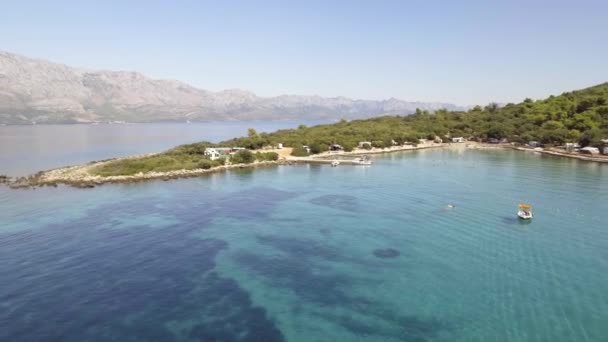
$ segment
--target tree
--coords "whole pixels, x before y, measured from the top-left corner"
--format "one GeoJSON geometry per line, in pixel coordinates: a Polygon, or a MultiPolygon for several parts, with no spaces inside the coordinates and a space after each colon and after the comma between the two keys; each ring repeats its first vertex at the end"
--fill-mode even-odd
{"type": "Polygon", "coordinates": [[[495,113],[498,110],[499,106],[497,103],[493,102],[492,102],[488,104],[485,109],[489,112],[491,113],[495,113]]]}
{"type": "Polygon", "coordinates": [[[257,138],[258,136],[258,135],[257,131],[253,128],[248,128],[248,137],[251,138],[257,138]]]}
{"type": "Polygon", "coordinates": [[[564,126],[561,122],[553,120],[551,120],[542,124],[541,128],[548,130],[553,130],[560,129],[564,128],[564,126]]]}
{"type": "Polygon", "coordinates": [[[602,136],[602,132],[598,129],[591,129],[591,130],[584,131],[579,140],[580,145],[584,147],[587,146],[599,146],[601,142],[602,136]]]}

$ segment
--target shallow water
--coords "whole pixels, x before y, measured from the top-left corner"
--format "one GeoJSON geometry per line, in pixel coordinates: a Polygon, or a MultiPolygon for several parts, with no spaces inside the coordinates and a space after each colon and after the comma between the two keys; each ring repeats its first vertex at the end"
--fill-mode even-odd
{"type": "Polygon", "coordinates": [[[153,341],[605,341],[608,337],[608,166],[514,151],[473,151],[453,149],[416,151],[374,157],[374,166],[284,166],[215,174],[193,179],[104,186],[88,190],[61,187],[19,191],[0,190],[0,341],[73,341],[94,340],[153,341]],[[518,202],[532,202],[536,217],[526,225],[515,218],[518,202]]]}

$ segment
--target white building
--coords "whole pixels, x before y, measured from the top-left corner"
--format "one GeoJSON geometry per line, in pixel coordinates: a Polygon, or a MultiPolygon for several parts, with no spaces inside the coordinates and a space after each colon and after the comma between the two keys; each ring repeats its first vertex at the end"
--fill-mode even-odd
{"type": "Polygon", "coordinates": [[[214,148],[206,148],[204,152],[204,155],[208,157],[209,157],[210,160],[215,160],[219,159],[221,155],[219,151],[214,148]]]}
{"type": "Polygon", "coordinates": [[[580,149],[580,153],[584,154],[588,154],[595,155],[600,153],[599,149],[595,147],[588,146],[580,149]]]}
{"type": "Polygon", "coordinates": [[[452,137],[452,142],[455,143],[464,143],[465,141],[466,140],[462,137],[454,137],[453,139],[452,137]]]}

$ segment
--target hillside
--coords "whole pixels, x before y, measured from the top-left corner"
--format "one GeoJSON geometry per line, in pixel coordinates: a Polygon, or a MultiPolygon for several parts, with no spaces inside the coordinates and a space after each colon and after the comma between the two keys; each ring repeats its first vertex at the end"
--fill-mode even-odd
{"type": "Polygon", "coordinates": [[[381,101],[355,100],[343,97],[327,98],[316,96],[305,96],[285,95],[267,98],[242,90],[228,90],[213,92],[199,89],[178,81],[170,80],[154,80],[136,72],[83,70],[42,60],[33,59],[0,51],[0,124],[63,123],[79,123],[121,121],[127,122],[237,120],[300,120],[354,118],[363,118],[386,114],[408,115],[414,112],[416,108],[431,110],[443,108],[456,109],[460,107],[443,103],[410,102],[393,99],[381,101]]]}
{"type": "Polygon", "coordinates": [[[492,138],[524,143],[535,139],[547,144],[559,144],[578,141],[583,145],[599,145],[601,139],[608,138],[608,82],[589,88],[565,93],[542,100],[534,101],[528,99],[518,104],[508,104],[503,107],[489,105],[484,108],[478,106],[468,111],[455,111],[439,110],[434,113],[430,113],[424,110],[417,110],[415,114],[406,117],[394,116],[387,116],[364,120],[342,121],[336,124],[311,127],[302,126],[296,129],[278,131],[270,134],[258,134],[252,131],[249,137],[239,138],[224,142],[223,144],[256,148],[281,142],[287,146],[310,145],[315,150],[324,150],[328,144],[337,143],[349,149],[361,141],[370,141],[379,146],[388,145],[392,142],[415,141],[419,138],[450,137],[473,137],[485,140],[492,138]]]}

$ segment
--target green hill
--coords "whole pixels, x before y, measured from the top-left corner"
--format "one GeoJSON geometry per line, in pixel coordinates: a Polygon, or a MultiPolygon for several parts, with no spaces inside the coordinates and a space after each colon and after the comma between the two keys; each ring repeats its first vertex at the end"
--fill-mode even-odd
{"type": "Polygon", "coordinates": [[[336,142],[349,150],[360,141],[370,141],[377,145],[388,145],[393,140],[400,143],[406,141],[416,142],[418,138],[451,137],[462,136],[466,138],[473,137],[486,141],[491,138],[507,140],[520,143],[536,140],[548,144],[561,144],[565,142],[579,142],[583,145],[599,145],[601,138],[608,138],[608,83],[566,93],[536,101],[528,99],[518,104],[508,104],[502,107],[492,103],[484,108],[477,106],[467,112],[440,110],[430,113],[426,111],[417,110],[415,114],[405,117],[387,116],[364,120],[343,121],[334,124],[283,130],[268,134],[251,132],[248,137],[238,138],[223,142],[224,145],[242,146],[254,149],[281,142],[286,146],[309,145],[315,150],[336,142]]]}

